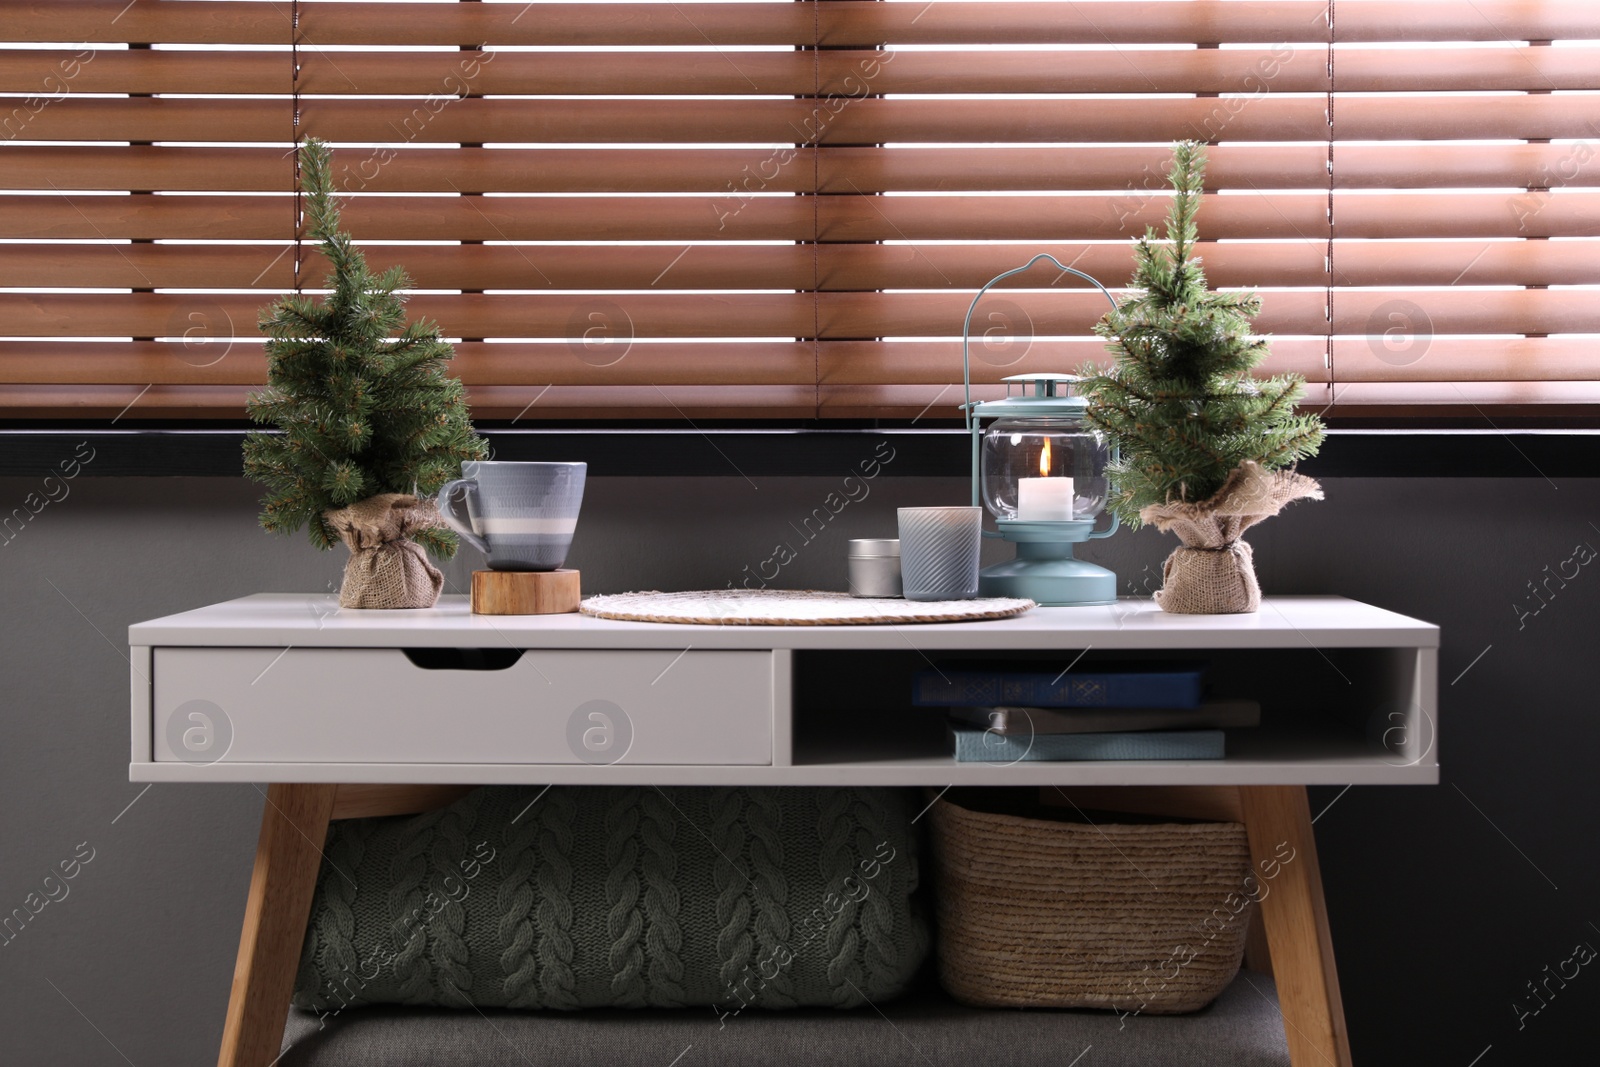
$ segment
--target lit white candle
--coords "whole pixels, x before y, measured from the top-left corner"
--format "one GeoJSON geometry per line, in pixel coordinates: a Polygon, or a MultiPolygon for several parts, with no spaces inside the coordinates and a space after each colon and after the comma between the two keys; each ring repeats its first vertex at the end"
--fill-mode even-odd
{"type": "Polygon", "coordinates": [[[1072,477],[1028,477],[1019,479],[1017,519],[1027,521],[1070,520],[1074,519],[1074,487],[1072,477]]]}
{"type": "Polygon", "coordinates": [[[1052,452],[1050,440],[1046,438],[1041,452],[1039,465],[1040,477],[1026,477],[1018,479],[1018,498],[1017,519],[1021,521],[1071,521],[1074,517],[1074,486],[1072,477],[1051,476],[1052,452]]]}

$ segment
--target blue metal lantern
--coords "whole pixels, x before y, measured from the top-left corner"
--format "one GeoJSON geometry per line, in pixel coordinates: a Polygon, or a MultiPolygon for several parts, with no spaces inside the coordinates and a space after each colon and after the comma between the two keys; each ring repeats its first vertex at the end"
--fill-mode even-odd
{"type": "Polygon", "coordinates": [[[1002,538],[1016,545],[1016,558],[981,570],[979,595],[1030,598],[1043,605],[1113,604],[1117,596],[1114,572],[1074,557],[1074,544],[1110,536],[1120,525],[1114,513],[1106,530],[1095,529],[1110,493],[1106,470],[1116,457],[1116,449],[1086,420],[1087,400],[1070,392],[1078,376],[1058,373],[1028,373],[1006,377],[1006,398],[974,403],[971,398],[970,339],[972,316],[983,295],[998,282],[1027,270],[1044,260],[1095,285],[1116,308],[1115,300],[1101,283],[1087,274],[1064,265],[1049,254],[1039,254],[1023,266],[999,274],[979,290],[967,312],[963,330],[964,410],[972,444],[972,504],[984,506],[996,521],[997,531],[985,531],[985,537],[1002,538]]]}

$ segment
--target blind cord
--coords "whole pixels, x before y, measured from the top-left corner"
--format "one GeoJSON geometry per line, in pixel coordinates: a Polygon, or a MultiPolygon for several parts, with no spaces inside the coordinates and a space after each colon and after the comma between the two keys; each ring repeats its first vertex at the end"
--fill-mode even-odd
{"type": "Polygon", "coordinates": [[[817,112],[822,95],[821,88],[820,54],[821,50],[820,6],[817,0],[812,0],[814,23],[813,60],[814,75],[813,112],[811,127],[813,178],[811,193],[813,208],[813,230],[812,239],[813,263],[813,359],[814,417],[820,419],[822,415],[820,408],[820,199],[821,195],[820,172],[820,118],[817,112]]]}
{"type": "Polygon", "coordinates": [[[302,294],[302,268],[304,228],[303,202],[303,186],[300,155],[300,142],[301,108],[299,79],[301,70],[299,51],[300,35],[300,0],[292,0],[291,11],[292,32],[291,39],[291,85],[292,107],[291,151],[293,163],[293,178],[294,242],[293,283],[296,294],[302,294]]]}
{"type": "Polygon", "coordinates": [[[1326,166],[1327,174],[1327,196],[1326,213],[1328,230],[1325,259],[1326,284],[1325,315],[1327,328],[1325,358],[1325,367],[1329,380],[1328,408],[1332,407],[1336,401],[1336,376],[1334,372],[1334,268],[1335,182],[1334,173],[1335,45],[1336,27],[1335,14],[1336,0],[1328,0],[1328,19],[1327,75],[1328,83],[1326,115],[1328,141],[1326,166]]]}

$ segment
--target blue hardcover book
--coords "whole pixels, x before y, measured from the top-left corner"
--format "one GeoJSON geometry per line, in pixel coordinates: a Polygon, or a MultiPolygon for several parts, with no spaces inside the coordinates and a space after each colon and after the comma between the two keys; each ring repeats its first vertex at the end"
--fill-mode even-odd
{"type": "Polygon", "coordinates": [[[972,670],[920,671],[913,678],[913,704],[921,707],[1022,706],[1042,708],[1194,708],[1201,704],[1203,671],[1199,665],[1158,669],[1076,673],[997,670],[984,671],[972,670]]]}
{"type": "Polygon", "coordinates": [[[956,761],[1001,764],[1025,761],[1191,760],[1224,758],[1225,733],[1221,730],[1136,731],[1116,733],[1009,735],[974,729],[953,729],[956,761]]]}

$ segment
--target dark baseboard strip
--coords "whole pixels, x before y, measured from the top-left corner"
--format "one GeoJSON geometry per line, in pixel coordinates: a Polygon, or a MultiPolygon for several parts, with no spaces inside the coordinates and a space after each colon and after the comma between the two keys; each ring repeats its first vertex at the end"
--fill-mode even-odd
{"type": "MultiPolygon", "coordinates": [[[[860,470],[860,464],[877,460],[885,476],[966,477],[970,466],[968,435],[959,430],[873,429],[828,430],[486,429],[495,457],[504,460],[585,460],[592,476],[741,477],[841,476],[860,470]]],[[[1588,478],[1600,473],[1600,431],[1334,430],[1319,455],[1301,465],[1302,472],[1318,477],[1435,477],[1588,478]]],[[[144,476],[237,477],[241,475],[240,450],[244,429],[0,430],[0,477],[40,477],[61,471],[76,460],[86,476],[144,476]]]]}

